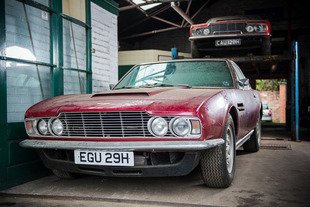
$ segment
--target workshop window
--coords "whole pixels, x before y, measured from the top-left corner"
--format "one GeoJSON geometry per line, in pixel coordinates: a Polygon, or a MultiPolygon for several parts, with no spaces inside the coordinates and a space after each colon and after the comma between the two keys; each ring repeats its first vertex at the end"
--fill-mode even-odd
{"type": "Polygon", "coordinates": [[[86,93],[87,84],[86,83],[87,66],[86,65],[86,38],[85,9],[85,0],[62,0],[63,12],[63,49],[64,89],[64,94],[75,94],[86,93]]]}
{"type": "Polygon", "coordinates": [[[6,25],[6,48],[4,52],[6,57],[32,61],[37,61],[49,63],[50,61],[50,30],[49,13],[45,11],[38,9],[21,2],[17,1],[5,1],[6,11],[5,15],[6,25]]]}
{"type": "MultiPolygon", "coordinates": [[[[50,13],[40,9],[19,1],[6,1],[5,3],[5,22],[6,28],[5,33],[6,37],[5,48],[2,54],[8,59],[5,61],[1,61],[1,68],[6,69],[7,99],[7,122],[23,122],[25,111],[32,105],[42,100],[50,97],[51,70],[50,63],[50,13]]],[[[50,2],[41,0],[37,2],[47,6],[50,2]]]]}
{"type": "Polygon", "coordinates": [[[63,38],[64,62],[63,64],[64,68],[73,68],[85,70],[86,68],[86,33],[85,28],[70,21],[65,19],[63,19],[63,38]]]}
{"type": "Polygon", "coordinates": [[[36,2],[41,4],[45,6],[49,6],[49,2],[50,4],[49,0],[33,0],[36,2]]]}
{"type": "Polygon", "coordinates": [[[64,93],[67,94],[86,93],[86,73],[81,72],[77,71],[69,70],[64,70],[64,93]]]}
{"type": "Polygon", "coordinates": [[[7,76],[7,122],[22,122],[24,118],[24,114],[27,109],[32,105],[44,99],[50,97],[50,83],[51,71],[50,67],[23,63],[12,61],[3,61],[2,66],[5,67],[7,76]]]}
{"type": "Polygon", "coordinates": [[[85,0],[62,0],[62,6],[63,14],[64,14],[78,20],[84,22],[85,24],[85,17],[86,13],[85,4],[85,0]]]}

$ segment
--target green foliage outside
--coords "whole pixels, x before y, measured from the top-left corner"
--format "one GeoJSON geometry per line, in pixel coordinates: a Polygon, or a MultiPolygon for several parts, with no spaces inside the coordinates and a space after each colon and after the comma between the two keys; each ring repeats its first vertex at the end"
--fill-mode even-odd
{"type": "Polygon", "coordinates": [[[282,83],[286,84],[286,80],[284,79],[263,79],[259,80],[256,80],[256,90],[261,91],[279,91],[279,85],[282,83]]]}

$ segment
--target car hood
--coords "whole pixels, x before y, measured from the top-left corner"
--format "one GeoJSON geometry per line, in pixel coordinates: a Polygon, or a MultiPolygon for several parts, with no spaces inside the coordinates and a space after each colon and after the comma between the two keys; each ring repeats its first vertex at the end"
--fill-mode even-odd
{"type": "Polygon", "coordinates": [[[191,115],[195,114],[204,101],[224,89],[204,88],[205,89],[197,88],[168,88],[152,88],[130,89],[126,89],[114,90],[96,94],[74,95],[69,95],[61,96],[45,100],[31,107],[26,113],[26,117],[43,117],[56,116],[61,112],[112,111],[145,111],[151,114],[158,114],[156,115],[166,114],[191,115]]]}

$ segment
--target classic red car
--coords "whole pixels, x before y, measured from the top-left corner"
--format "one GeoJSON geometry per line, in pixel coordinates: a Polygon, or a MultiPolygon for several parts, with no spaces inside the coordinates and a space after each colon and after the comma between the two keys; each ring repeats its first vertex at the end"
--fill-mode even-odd
{"type": "Polygon", "coordinates": [[[29,108],[25,114],[25,128],[30,138],[20,142],[21,147],[37,148],[45,166],[51,169],[58,176],[64,178],[72,177],[76,173],[81,173],[108,176],[179,176],[189,174],[195,167],[200,166],[204,183],[210,187],[228,187],[232,182],[235,170],[235,150],[241,146],[247,151],[254,152],[259,151],[260,141],[260,131],[262,111],[260,97],[257,91],[251,89],[249,82],[235,63],[226,59],[206,59],[202,60],[181,60],[142,64],[132,68],[111,91],[93,94],[60,96],[42,101],[29,108]]]}
{"type": "Polygon", "coordinates": [[[269,20],[262,20],[258,17],[254,16],[226,16],[222,17],[212,18],[205,23],[201,24],[192,25],[190,29],[190,35],[189,39],[191,42],[191,52],[193,58],[200,58],[206,55],[210,56],[228,54],[235,54],[237,52],[241,54],[248,53],[253,53],[265,55],[270,55],[271,51],[271,28],[269,20]]]}

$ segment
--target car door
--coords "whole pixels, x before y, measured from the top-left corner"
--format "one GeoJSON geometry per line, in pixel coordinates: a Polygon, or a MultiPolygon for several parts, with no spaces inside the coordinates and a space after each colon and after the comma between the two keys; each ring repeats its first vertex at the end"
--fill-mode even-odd
{"type": "Polygon", "coordinates": [[[256,91],[251,88],[250,84],[243,86],[239,84],[239,81],[245,80],[246,78],[241,70],[238,65],[233,62],[231,62],[236,74],[237,78],[238,93],[242,96],[241,100],[237,102],[237,108],[239,112],[243,112],[241,117],[240,117],[244,123],[244,129],[243,127],[244,132],[244,136],[246,134],[253,129],[256,125],[258,113],[257,112],[257,107],[259,100],[259,96],[256,91]]]}

